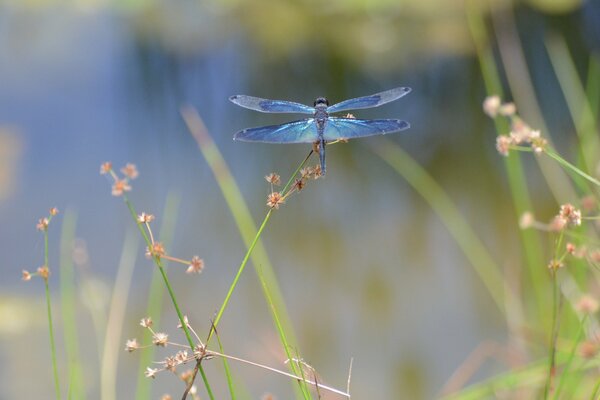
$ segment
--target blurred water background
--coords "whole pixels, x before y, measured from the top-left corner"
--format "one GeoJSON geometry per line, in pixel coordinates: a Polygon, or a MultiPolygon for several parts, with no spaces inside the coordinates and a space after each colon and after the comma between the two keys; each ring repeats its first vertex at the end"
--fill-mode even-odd
{"type": "MultiPolygon", "coordinates": [[[[88,310],[106,308],[126,234],[134,228],[122,201],[111,196],[109,185],[98,173],[101,162],[111,160],[117,166],[133,161],[141,172],[130,196],[137,208],[160,216],[169,197],[179,200],[172,254],[186,256],[199,253],[208,267],[194,280],[174,270],[170,273],[190,318],[206,333],[246,250],[213,176],[179,115],[181,104],[196,107],[239,183],[256,221],[263,220],[269,188],[262,176],[275,170],[286,179],[310,149],[302,145],[279,146],[232,142],[232,135],[241,128],[282,122],[293,116],[259,114],[233,106],[226,98],[237,93],[309,103],[322,94],[334,102],[399,86],[410,86],[414,92],[397,102],[355,114],[360,117],[399,118],[410,121],[412,129],[388,138],[409,152],[449,193],[500,265],[520,259],[516,250],[517,220],[510,201],[501,157],[495,151],[493,126],[480,110],[485,91],[466,20],[466,7],[481,8],[490,30],[502,35],[502,23],[493,24],[488,8],[516,23],[537,95],[558,149],[568,150],[575,133],[543,42],[550,35],[563,36],[581,73],[598,44],[598,2],[548,0],[471,2],[432,0],[315,1],[207,0],[0,1],[0,247],[2,254],[0,288],[0,398],[49,398],[52,386],[41,281],[26,284],[20,280],[21,268],[33,270],[42,263],[43,240],[34,224],[54,205],[62,211],[51,228],[51,267],[57,264],[61,222],[66,212],[76,216],[76,235],[88,258],[78,263],[79,281],[93,282],[92,287],[80,285],[80,346],[88,399],[100,398],[98,376],[100,338],[88,310]]],[[[507,333],[502,316],[450,235],[423,199],[369,148],[381,138],[375,137],[329,148],[327,178],[312,183],[275,214],[263,237],[281,284],[304,357],[330,385],[345,388],[350,357],[354,357],[352,392],[357,399],[434,398],[469,353],[486,341],[505,341],[507,333]]],[[[284,359],[254,272],[248,268],[219,329],[228,353],[277,366],[284,359]]],[[[122,338],[139,336],[152,267],[140,246],[122,338]]],[[[270,391],[282,400],[292,396],[288,380],[237,364],[233,370],[247,386],[252,399],[270,391]]],[[[117,398],[132,398],[139,373],[136,354],[123,353],[119,361],[117,398]]],[[[535,202],[545,219],[557,210],[532,161],[526,160],[535,202]]],[[[152,399],[165,392],[180,393],[180,383],[166,373],[155,380],[152,399]]],[[[507,367],[492,359],[476,373],[476,381],[507,367]]],[[[162,329],[175,333],[175,318],[167,302],[162,329]]],[[[207,373],[221,374],[217,362],[207,373]]],[[[225,386],[216,389],[225,398],[225,386]]]]}

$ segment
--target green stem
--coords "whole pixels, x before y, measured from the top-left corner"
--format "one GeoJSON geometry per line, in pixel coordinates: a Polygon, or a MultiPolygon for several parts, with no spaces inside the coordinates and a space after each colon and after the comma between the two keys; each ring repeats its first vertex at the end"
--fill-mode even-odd
{"type": "Polygon", "coordinates": [[[553,378],[555,374],[556,362],[556,347],[558,335],[558,329],[559,321],[558,323],[559,293],[558,282],[557,280],[556,271],[551,271],[553,284],[552,325],[550,349],[550,353],[548,363],[548,370],[546,383],[544,391],[544,399],[548,399],[549,394],[552,390],[553,378]]]}
{"type": "Polygon", "coordinates": [[[564,159],[554,151],[550,149],[545,149],[544,152],[550,157],[557,161],[560,165],[569,170],[584,178],[590,182],[600,187],[600,181],[594,178],[575,166],[564,159]]]}
{"type": "MultiPolygon", "coordinates": [[[[47,312],[49,328],[49,333],[51,349],[51,353],[53,370],[55,389],[56,399],[60,400],[61,396],[58,372],[55,340],[51,307],[50,291],[49,288],[48,277],[44,277],[45,291],[47,307],[47,312]]],[[[44,265],[48,268],[49,257],[48,256],[48,235],[47,228],[44,232],[44,265]]]]}
{"type": "MultiPolygon", "coordinates": [[[[214,324],[215,328],[216,328],[229,302],[235,288],[246,266],[255,247],[273,212],[271,208],[266,215],[247,251],[243,259],[231,285],[215,319],[214,324]]],[[[312,149],[307,156],[297,168],[294,173],[287,182],[282,191],[284,195],[290,187],[295,177],[311,156],[313,152],[312,149]]],[[[207,340],[207,344],[210,339],[214,330],[211,330],[207,340]]]]}
{"type": "Polygon", "coordinates": [[[562,371],[560,380],[553,399],[559,400],[561,391],[564,384],[567,379],[567,374],[572,363],[578,346],[583,336],[584,332],[585,323],[587,318],[587,314],[581,322],[578,331],[575,341],[562,371]]]}

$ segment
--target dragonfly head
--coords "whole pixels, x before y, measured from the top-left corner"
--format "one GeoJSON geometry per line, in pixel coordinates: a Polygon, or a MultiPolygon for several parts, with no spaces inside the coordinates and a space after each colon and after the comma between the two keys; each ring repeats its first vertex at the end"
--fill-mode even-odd
{"type": "Polygon", "coordinates": [[[323,104],[327,106],[329,106],[329,103],[327,99],[323,97],[319,97],[315,99],[314,104],[315,108],[318,105],[323,104]]]}

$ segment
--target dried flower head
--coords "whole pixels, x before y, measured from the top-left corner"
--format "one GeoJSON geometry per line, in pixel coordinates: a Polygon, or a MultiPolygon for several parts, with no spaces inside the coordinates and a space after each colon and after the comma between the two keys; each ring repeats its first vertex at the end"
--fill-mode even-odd
{"type": "Polygon", "coordinates": [[[580,312],[584,314],[593,314],[597,312],[599,307],[599,303],[595,298],[590,295],[583,295],[576,304],[575,309],[580,312]]]}
{"type": "Polygon", "coordinates": [[[54,207],[50,209],[49,212],[50,215],[53,216],[57,215],[59,212],[59,210],[55,207],[54,207]]]}
{"type": "Polygon", "coordinates": [[[137,168],[134,164],[130,163],[127,163],[122,169],[121,167],[121,172],[128,178],[132,180],[137,178],[139,174],[137,168]]]}
{"type": "Polygon", "coordinates": [[[128,339],[126,342],[125,350],[128,352],[132,352],[140,348],[139,344],[135,338],[131,339],[128,339]]]}
{"type": "Polygon", "coordinates": [[[266,181],[274,185],[279,185],[281,184],[281,180],[279,175],[273,172],[273,173],[270,174],[265,176],[266,181]]]}
{"type": "Polygon", "coordinates": [[[493,96],[489,96],[484,100],[483,105],[483,110],[486,114],[492,118],[495,118],[498,114],[501,105],[501,101],[500,97],[496,95],[491,95],[493,96]]]}
{"type": "Polygon", "coordinates": [[[596,209],[597,203],[595,198],[593,195],[589,195],[584,197],[581,199],[581,206],[583,210],[590,212],[590,211],[594,211],[596,209]]]}
{"type": "Polygon", "coordinates": [[[186,350],[182,350],[178,352],[177,352],[175,356],[175,360],[176,360],[178,365],[186,363],[188,360],[188,353],[186,350]]]}
{"type": "Polygon", "coordinates": [[[513,140],[511,137],[504,135],[499,135],[496,139],[496,148],[500,155],[505,156],[505,157],[509,155],[510,146],[513,144],[513,140]]]}
{"type": "Polygon", "coordinates": [[[581,225],[581,211],[577,209],[569,203],[567,203],[560,206],[559,216],[567,221],[568,225],[577,226],[581,225]]]}
{"type": "Polygon", "coordinates": [[[44,231],[47,230],[49,223],[49,219],[47,218],[42,218],[40,219],[39,219],[37,224],[36,225],[36,229],[40,231],[44,231]]]}
{"type": "Polygon", "coordinates": [[[176,367],[178,364],[177,360],[172,356],[167,356],[163,362],[165,366],[164,368],[169,371],[174,372],[175,372],[176,367]]]}
{"type": "Polygon", "coordinates": [[[50,274],[49,269],[47,266],[43,265],[37,269],[37,274],[46,280],[48,279],[50,274]]]}
{"type": "Polygon", "coordinates": [[[524,143],[529,143],[531,140],[531,136],[532,130],[530,126],[524,121],[520,118],[515,116],[511,120],[511,131],[510,135],[513,140],[513,144],[518,145],[524,143]]]}
{"type": "Polygon", "coordinates": [[[191,261],[191,262],[186,271],[186,273],[190,273],[188,274],[195,273],[201,273],[204,268],[204,261],[200,258],[198,256],[194,256],[191,261]]]}
{"type": "Polygon", "coordinates": [[[23,270],[22,273],[22,280],[25,281],[30,281],[32,277],[31,273],[26,270],[23,270]]]}
{"type": "Polygon", "coordinates": [[[596,263],[600,263],[600,250],[594,250],[589,252],[589,257],[592,262],[596,263]]]}
{"type": "Polygon", "coordinates": [[[158,369],[154,369],[149,367],[147,367],[145,373],[144,373],[146,377],[151,378],[155,378],[155,376],[158,371],[158,369]]]}
{"type": "Polygon", "coordinates": [[[563,230],[567,225],[568,221],[562,217],[560,216],[555,216],[550,223],[548,227],[550,231],[558,232],[563,230]]]}
{"type": "Polygon", "coordinates": [[[519,220],[519,225],[521,229],[527,229],[531,227],[532,227],[535,222],[534,214],[528,211],[522,214],[519,220]]]}
{"type": "Polygon", "coordinates": [[[112,163],[110,162],[105,162],[101,165],[100,170],[100,174],[105,174],[109,173],[112,169],[112,163]]]}
{"type": "Polygon", "coordinates": [[[301,191],[305,186],[306,184],[304,180],[302,179],[296,179],[293,187],[298,190],[296,191],[301,191]]]}
{"type": "Polygon", "coordinates": [[[564,264],[558,260],[554,259],[550,261],[547,267],[549,267],[547,268],[553,272],[557,272],[556,271],[564,266],[564,264]]]}
{"type": "Polygon", "coordinates": [[[138,215],[137,219],[139,223],[149,223],[155,220],[155,216],[151,214],[147,214],[144,212],[143,212],[139,215],[138,215]]]}
{"type": "MultiPolygon", "coordinates": [[[[543,152],[546,149],[547,145],[547,140],[541,137],[533,137],[531,141],[531,146],[534,152],[534,153],[539,154],[543,152]]],[[[538,132],[539,134],[539,131],[531,131],[534,132],[538,132]]]]}
{"type": "Polygon", "coordinates": [[[274,192],[270,194],[269,193],[267,200],[267,204],[270,208],[279,209],[280,205],[285,203],[285,201],[281,193],[279,192],[274,192]]]}
{"type": "Polygon", "coordinates": [[[145,253],[147,257],[159,257],[159,258],[165,255],[166,253],[164,246],[161,242],[156,242],[151,245],[151,247],[146,249],[146,253],[145,253]]]}
{"type": "Polygon", "coordinates": [[[142,318],[140,322],[140,325],[145,328],[148,328],[152,327],[153,323],[152,319],[149,317],[144,317],[146,318],[142,318]]]}
{"type": "Polygon", "coordinates": [[[160,332],[158,332],[153,334],[152,342],[157,346],[161,346],[164,347],[167,345],[168,341],[168,334],[160,332]]]}
{"type": "Polygon", "coordinates": [[[112,187],[112,195],[115,196],[120,196],[124,194],[124,192],[130,191],[131,187],[126,179],[120,180],[122,179],[116,179],[112,187]]]}
{"type": "Polygon", "coordinates": [[[586,340],[579,345],[578,352],[582,358],[589,359],[594,358],[596,355],[598,351],[598,343],[592,341],[586,340]]]}

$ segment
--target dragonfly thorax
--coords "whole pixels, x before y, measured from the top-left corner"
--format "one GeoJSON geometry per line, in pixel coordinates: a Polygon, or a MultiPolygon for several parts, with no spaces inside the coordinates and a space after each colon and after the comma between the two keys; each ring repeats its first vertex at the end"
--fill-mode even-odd
{"type": "Polygon", "coordinates": [[[314,102],[314,106],[317,107],[318,105],[322,105],[329,106],[329,102],[328,102],[327,98],[321,97],[317,97],[314,102]]]}

